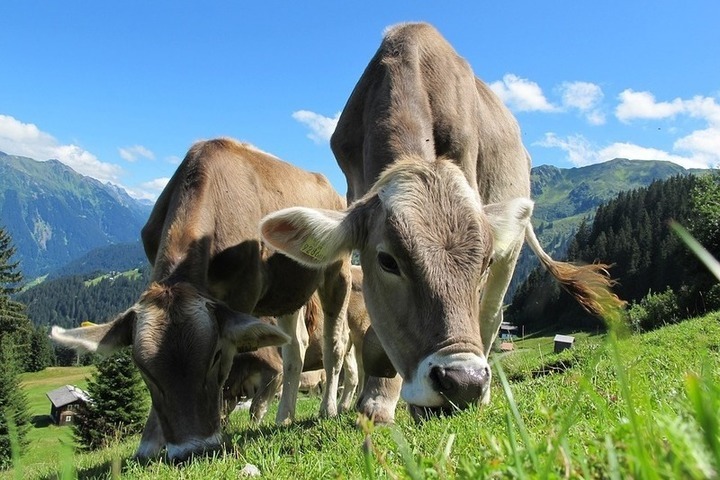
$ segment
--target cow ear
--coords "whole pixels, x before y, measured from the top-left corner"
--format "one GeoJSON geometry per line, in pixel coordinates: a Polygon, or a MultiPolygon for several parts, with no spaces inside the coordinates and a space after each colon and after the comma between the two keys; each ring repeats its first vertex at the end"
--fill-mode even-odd
{"type": "Polygon", "coordinates": [[[396,376],[397,372],[382,346],[371,325],[366,332],[363,339],[362,354],[364,371],[366,375],[377,377],[392,378],[396,376]]]}
{"type": "Polygon", "coordinates": [[[532,201],[526,198],[517,198],[512,200],[504,202],[485,205],[483,209],[488,219],[492,229],[494,244],[494,255],[501,258],[510,252],[520,239],[524,238],[524,232],[530,221],[534,205],[532,201]]]}
{"type": "Polygon", "coordinates": [[[333,211],[300,207],[294,207],[275,212],[265,217],[260,224],[262,238],[274,249],[280,251],[301,264],[316,268],[330,264],[349,254],[352,249],[351,235],[343,221],[347,217],[345,213],[333,211]]]}
{"type": "Polygon", "coordinates": [[[220,330],[221,337],[226,341],[234,345],[237,349],[237,353],[241,353],[253,351],[266,346],[276,346],[286,344],[290,339],[282,330],[275,326],[266,323],[256,318],[244,313],[236,312],[222,305],[218,305],[215,310],[220,330]]]}
{"type": "Polygon", "coordinates": [[[131,308],[108,323],[96,325],[89,322],[82,322],[84,326],[68,330],[54,325],[51,330],[50,338],[58,344],[83,352],[95,352],[103,356],[108,356],[132,343],[132,333],[136,316],[135,311],[131,308]]]}

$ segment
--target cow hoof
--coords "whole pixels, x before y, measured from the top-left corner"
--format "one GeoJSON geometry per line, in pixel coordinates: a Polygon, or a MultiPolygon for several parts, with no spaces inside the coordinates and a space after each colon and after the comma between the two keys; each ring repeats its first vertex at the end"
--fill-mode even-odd
{"type": "Polygon", "coordinates": [[[276,420],[276,425],[281,426],[289,426],[293,423],[293,419],[289,417],[288,418],[280,419],[276,420]]]}
{"type": "Polygon", "coordinates": [[[357,411],[369,419],[372,420],[375,425],[387,425],[394,424],[394,409],[389,410],[384,408],[381,408],[376,405],[374,406],[369,402],[363,405],[358,405],[357,411]]]}

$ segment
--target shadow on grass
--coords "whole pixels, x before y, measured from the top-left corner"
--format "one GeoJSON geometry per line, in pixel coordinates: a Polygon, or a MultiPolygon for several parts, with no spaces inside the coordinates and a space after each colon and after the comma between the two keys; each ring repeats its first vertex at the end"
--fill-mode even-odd
{"type": "Polygon", "coordinates": [[[54,422],[51,416],[47,415],[34,415],[31,419],[31,424],[36,428],[45,428],[51,425],[54,425],[54,422]]]}
{"type": "Polygon", "coordinates": [[[115,461],[105,462],[99,465],[75,471],[73,476],[69,476],[69,472],[64,474],[57,472],[41,478],[43,480],[57,480],[61,478],[93,479],[104,478],[119,478],[119,474],[128,462],[133,462],[128,458],[123,459],[118,459],[115,461]]]}
{"type": "Polygon", "coordinates": [[[302,420],[296,420],[291,424],[286,426],[274,425],[264,425],[246,428],[241,431],[233,433],[229,443],[231,446],[235,446],[238,442],[245,442],[276,435],[281,432],[288,432],[296,430],[305,430],[317,426],[322,420],[319,416],[302,420]]]}

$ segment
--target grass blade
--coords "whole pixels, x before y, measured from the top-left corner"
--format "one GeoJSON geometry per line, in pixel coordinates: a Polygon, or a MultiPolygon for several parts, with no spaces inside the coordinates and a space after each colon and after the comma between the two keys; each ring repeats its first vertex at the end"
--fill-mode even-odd
{"type": "Polygon", "coordinates": [[[527,430],[516,403],[507,378],[502,367],[499,362],[494,362],[496,371],[501,383],[503,390],[508,401],[508,404],[518,430],[528,452],[535,471],[539,471],[539,462],[534,447],[527,430]]]}
{"type": "Polygon", "coordinates": [[[720,405],[720,400],[716,389],[711,388],[712,379],[708,378],[708,375],[699,376],[690,372],[685,378],[685,388],[693,408],[693,413],[701,429],[705,441],[713,457],[715,464],[715,469],[720,468],[720,427],[718,419],[718,405],[720,405]]]}

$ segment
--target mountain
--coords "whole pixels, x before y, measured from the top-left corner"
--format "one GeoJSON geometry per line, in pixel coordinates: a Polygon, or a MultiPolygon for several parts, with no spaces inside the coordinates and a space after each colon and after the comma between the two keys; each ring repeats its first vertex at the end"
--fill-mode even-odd
{"type": "Polygon", "coordinates": [[[663,161],[628,160],[619,158],[602,163],[577,168],[563,169],[548,165],[536,167],[531,170],[531,195],[536,204],[533,216],[537,220],[548,222],[584,214],[596,208],[599,204],[616,196],[621,192],[649,185],[652,181],[665,179],[677,175],[685,175],[690,171],[674,163],[663,161]]]}
{"type": "MultiPolygon", "coordinates": [[[[83,176],[56,160],[40,162],[28,158],[8,155],[0,152],[0,225],[4,225],[13,238],[21,270],[27,279],[49,274],[51,279],[66,275],[87,275],[92,273],[129,270],[146,264],[139,240],[140,231],[150,212],[152,206],[133,199],[121,188],[83,176]]],[[[542,246],[557,259],[564,256],[569,240],[584,217],[589,219],[600,204],[613,198],[620,192],[648,185],[655,180],[694,173],[670,162],[615,159],[604,163],[567,169],[546,165],[533,168],[531,174],[532,197],[535,202],[533,221],[542,246]]],[[[517,285],[524,280],[537,263],[533,255],[523,251],[508,296],[509,300],[517,285]]]]}
{"type": "Polygon", "coordinates": [[[54,279],[69,276],[88,276],[110,272],[123,272],[135,269],[141,269],[149,266],[141,241],[138,238],[137,242],[114,244],[94,249],[65,265],[49,273],[46,280],[54,279]]]}
{"type": "Polygon", "coordinates": [[[27,280],[44,275],[81,257],[94,249],[120,243],[134,243],[138,241],[141,229],[149,215],[151,206],[133,199],[121,188],[79,174],[69,167],[55,159],[41,162],[29,158],[9,155],[0,152],[0,222],[11,235],[17,251],[15,258],[20,261],[20,269],[27,280]]]}
{"type": "MultiPolygon", "coordinates": [[[[705,170],[689,170],[671,162],[663,161],[629,160],[620,157],[606,162],[577,168],[563,169],[548,165],[531,168],[531,196],[535,203],[533,222],[542,247],[555,259],[564,258],[569,241],[584,218],[591,219],[599,205],[614,198],[621,192],[647,186],[656,180],[662,180],[679,175],[697,174],[705,170]]],[[[528,248],[524,247],[518,262],[506,299],[510,300],[516,289],[539,262],[528,248]]]]}

